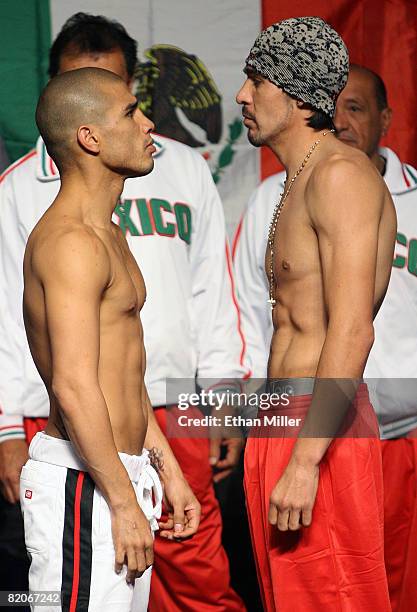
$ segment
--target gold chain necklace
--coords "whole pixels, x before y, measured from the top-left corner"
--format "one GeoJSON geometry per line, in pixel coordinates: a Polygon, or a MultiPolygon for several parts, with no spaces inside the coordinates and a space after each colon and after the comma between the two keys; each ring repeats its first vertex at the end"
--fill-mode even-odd
{"type": "MultiPolygon", "coordinates": [[[[268,302],[271,306],[272,310],[276,304],[275,293],[277,285],[274,273],[274,247],[276,231],[279,218],[285,202],[290,192],[295,181],[306,165],[315,149],[321,141],[321,139],[319,139],[314,142],[300,166],[290,181],[288,188],[286,190],[287,180],[285,180],[283,193],[281,194],[280,198],[275,207],[271,221],[268,234],[268,242],[270,257],[269,276],[268,274],[269,286],[269,297],[268,302]]],[[[328,133],[332,133],[336,130],[331,130],[322,132],[322,137],[325,137],[328,133]]]]}

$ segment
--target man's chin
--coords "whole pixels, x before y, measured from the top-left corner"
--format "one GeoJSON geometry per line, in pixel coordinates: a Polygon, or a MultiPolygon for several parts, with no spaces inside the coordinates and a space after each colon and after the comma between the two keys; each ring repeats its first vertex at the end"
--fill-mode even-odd
{"type": "Polygon", "coordinates": [[[141,168],[132,169],[129,173],[127,177],[128,178],[134,178],[148,175],[154,168],[154,161],[152,157],[147,164],[140,167],[141,168]]]}
{"type": "Polygon", "coordinates": [[[145,169],[142,175],[144,176],[148,174],[153,171],[154,167],[154,160],[152,156],[149,162],[149,163],[145,169]]]}
{"type": "Polygon", "coordinates": [[[264,144],[259,134],[252,134],[250,130],[248,130],[247,137],[249,141],[253,146],[258,147],[262,146],[264,144]]]}

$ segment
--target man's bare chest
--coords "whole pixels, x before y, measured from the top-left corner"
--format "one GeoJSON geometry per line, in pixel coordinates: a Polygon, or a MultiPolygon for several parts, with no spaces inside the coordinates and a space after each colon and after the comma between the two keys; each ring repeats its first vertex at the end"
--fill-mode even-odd
{"type": "Polygon", "coordinates": [[[102,308],[108,313],[120,316],[127,315],[135,315],[141,310],[146,298],[146,291],[143,277],[137,264],[133,256],[127,246],[115,239],[108,248],[110,254],[111,268],[111,280],[103,298],[102,308]]]}
{"type": "MultiPolygon", "coordinates": [[[[317,235],[311,223],[303,203],[293,201],[288,203],[282,211],[276,227],[273,243],[273,274],[280,285],[292,280],[299,280],[320,269],[320,261],[317,235]]],[[[267,245],[265,260],[267,275],[269,276],[271,260],[271,254],[269,245],[267,245]]]]}

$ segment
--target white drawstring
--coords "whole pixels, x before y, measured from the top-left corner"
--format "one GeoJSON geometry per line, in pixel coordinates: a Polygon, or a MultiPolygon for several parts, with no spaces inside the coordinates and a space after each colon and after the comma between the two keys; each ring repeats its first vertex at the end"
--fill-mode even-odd
{"type": "Polygon", "coordinates": [[[163,494],[161,482],[157,473],[150,463],[148,463],[143,467],[136,486],[137,488],[138,501],[146,516],[150,523],[151,529],[154,531],[159,529],[158,520],[162,512],[162,502],[163,494]],[[143,498],[146,490],[148,493],[147,499],[143,498]]]}

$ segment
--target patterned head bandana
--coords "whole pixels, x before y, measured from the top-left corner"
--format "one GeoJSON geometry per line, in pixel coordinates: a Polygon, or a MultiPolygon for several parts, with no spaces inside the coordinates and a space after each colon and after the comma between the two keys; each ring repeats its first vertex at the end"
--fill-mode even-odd
{"type": "Polygon", "coordinates": [[[272,25],[259,34],[246,60],[246,68],[250,68],[276,85],[288,94],[331,116],[334,115],[336,98],[346,84],[349,70],[349,58],[347,48],[338,33],[319,17],[299,17],[285,20],[272,25]]]}

